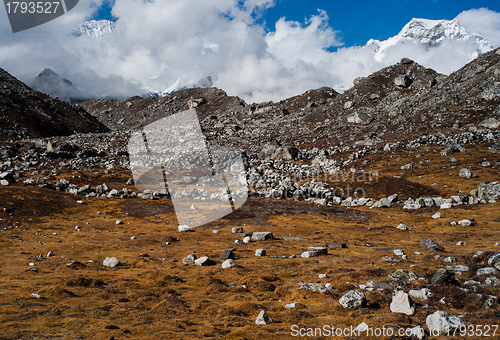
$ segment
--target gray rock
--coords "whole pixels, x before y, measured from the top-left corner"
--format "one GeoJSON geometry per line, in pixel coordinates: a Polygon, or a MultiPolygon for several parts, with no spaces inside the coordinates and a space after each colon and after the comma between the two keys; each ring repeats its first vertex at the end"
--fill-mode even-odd
{"type": "Polygon", "coordinates": [[[319,256],[319,254],[315,251],[306,251],[301,254],[301,258],[307,258],[319,256]]]}
{"type": "Polygon", "coordinates": [[[9,184],[9,181],[5,180],[0,180],[0,185],[5,186],[9,186],[10,182],[9,184]]]}
{"type": "Polygon", "coordinates": [[[319,255],[326,255],[328,254],[328,250],[327,247],[308,247],[308,251],[312,251],[317,253],[319,255]]]}
{"type": "Polygon", "coordinates": [[[223,260],[230,259],[234,259],[234,254],[232,250],[224,250],[221,255],[220,258],[221,259],[225,259],[223,260]]]}
{"type": "Polygon", "coordinates": [[[459,329],[466,326],[464,322],[459,318],[446,312],[442,311],[436,311],[436,312],[427,316],[426,320],[426,324],[431,334],[438,335],[442,333],[446,334],[449,332],[453,332],[454,329],[459,329]]]}
{"type": "Polygon", "coordinates": [[[254,322],[258,325],[264,325],[272,323],[272,320],[270,316],[263,310],[261,310],[261,311],[254,322]]]}
{"type": "Polygon", "coordinates": [[[264,249],[257,249],[255,252],[255,256],[265,256],[266,254],[266,250],[264,249]]]}
{"type": "Polygon", "coordinates": [[[296,302],[292,303],[289,303],[285,305],[285,309],[287,309],[296,308],[300,306],[300,303],[296,302]]]}
{"type": "Polygon", "coordinates": [[[402,287],[397,287],[394,291],[392,301],[390,307],[391,312],[396,313],[400,313],[408,315],[414,315],[416,312],[414,305],[414,303],[411,299],[409,295],[405,293],[402,287]]]}
{"type": "Polygon", "coordinates": [[[243,228],[241,227],[233,227],[232,230],[233,235],[235,233],[243,233],[243,228]]]}
{"type": "Polygon", "coordinates": [[[224,269],[233,267],[237,267],[237,263],[232,259],[229,259],[225,260],[222,264],[222,268],[224,269]]]}
{"type": "Polygon", "coordinates": [[[447,283],[452,282],[455,280],[454,275],[454,273],[446,269],[442,268],[441,267],[434,275],[431,280],[431,283],[434,284],[447,283]]]}
{"type": "Polygon", "coordinates": [[[189,255],[185,258],[182,260],[183,265],[184,264],[194,264],[196,259],[197,259],[196,255],[192,254],[189,255]]]}
{"type": "Polygon", "coordinates": [[[468,227],[472,225],[473,223],[473,222],[467,219],[465,219],[460,221],[459,220],[458,224],[464,227],[468,227]]]}
{"type": "Polygon", "coordinates": [[[500,262],[500,252],[497,252],[487,256],[488,264],[491,265],[495,264],[499,262],[500,262]]]}
{"type": "Polygon", "coordinates": [[[120,261],[115,257],[105,257],[107,258],[103,261],[103,265],[110,268],[113,268],[119,265],[120,265],[120,261]]]}
{"type": "Polygon", "coordinates": [[[469,271],[469,267],[464,265],[454,265],[452,266],[448,266],[446,269],[453,272],[458,273],[467,272],[469,271]]]}
{"type": "Polygon", "coordinates": [[[187,232],[192,231],[195,229],[187,225],[179,225],[178,227],[178,231],[181,232],[187,232]]]}
{"type": "Polygon", "coordinates": [[[365,285],[370,288],[376,288],[381,290],[390,288],[390,285],[386,283],[382,282],[377,282],[370,280],[365,285]]]}
{"type": "Polygon", "coordinates": [[[493,118],[489,118],[484,120],[479,124],[482,126],[486,128],[493,129],[498,129],[496,128],[500,127],[500,123],[497,119],[493,118]]]}
{"type": "Polygon", "coordinates": [[[343,308],[348,309],[352,309],[359,308],[365,305],[366,305],[366,298],[363,292],[362,292],[358,290],[351,290],[342,296],[339,300],[339,302],[343,308]]]}
{"type": "Polygon", "coordinates": [[[477,176],[474,172],[469,169],[465,168],[462,168],[459,173],[459,176],[463,178],[468,179],[477,177],[477,176]]]}
{"type": "Polygon", "coordinates": [[[485,281],[485,285],[488,286],[499,286],[500,284],[500,280],[497,278],[493,276],[492,277],[488,277],[485,281]]]}
{"type": "Polygon", "coordinates": [[[402,269],[398,269],[391,274],[386,277],[386,279],[390,282],[398,281],[399,280],[415,280],[418,278],[416,274],[410,271],[409,271],[402,269]]]}
{"type": "Polygon", "coordinates": [[[309,290],[315,292],[324,293],[328,292],[328,287],[327,289],[326,285],[319,283],[305,283],[299,282],[301,283],[297,283],[300,285],[299,290],[306,289],[304,290],[309,290]]]}
{"type": "Polygon", "coordinates": [[[204,256],[204,257],[199,258],[194,261],[194,263],[198,266],[207,266],[213,264],[213,263],[208,256],[204,256]]]}
{"type": "Polygon", "coordinates": [[[500,142],[495,144],[492,147],[492,153],[500,153],[500,142]]]}
{"type": "Polygon", "coordinates": [[[485,268],[481,268],[477,270],[476,275],[477,276],[494,275],[495,275],[499,272],[498,271],[496,268],[492,267],[487,267],[485,268]]]}
{"type": "Polygon", "coordinates": [[[413,80],[409,77],[406,75],[400,75],[402,76],[397,76],[394,80],[394,85],[395,85],[402,88],[407,88],[412,84],[413,80]]]}
{"type": "Polygon", "coordinates": [[[408,58],[405,57],[401,59],[399,63],[402,65],[408,65],[414,63],[414,61],[408,58]]]}
{"type": "Polygon", "coordinates": [[[404,231],[408,230],[408,226],[404,224],[400,224],[395,228],[399,230],[404,230],[404,231]]]}
{"type": "Polygon", "coordinates": [[[363,112],[355,112],[355,113],[349,116],[348,115],[347,122],[349,123],[362,124],[366,125],[371,123],[373,120],[374,119],[367,114],[363,112]]]}
{"type": "Polygon", "coordinates": [[[491,182],[493,183],[481,183],[477,191],[477,194],[480,199],[489,200],[500,200],[500,183],[496,182],[491,182]]]}
{"type": "Polygon", "coordinates": [[[254,232],[252,235],[252,239],[255,241],[262,241],[267,240],[274,239],[273,234],[270,232],[254,232]]]}
{"type": "Polygon", "coordinates": [[[425,300],[433,296],[433,295],[430,289],[426,288],[421,288],[423,289],[415,290],[410,290],[409,293],[410,296],[415,298],[425,300]]]}

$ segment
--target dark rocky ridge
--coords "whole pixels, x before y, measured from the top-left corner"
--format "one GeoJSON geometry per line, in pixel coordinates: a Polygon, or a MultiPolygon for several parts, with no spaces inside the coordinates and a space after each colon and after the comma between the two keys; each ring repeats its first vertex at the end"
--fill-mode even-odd
{"type": "Polygon", "coordinates": [[[284,145],[305,149],[317,148],[340,152],[366,148],[382,149],[388,143],[394,144],[411,141],[428,134],[443,134],[444,139],[454,135],[468,134],[473,124],[480,124],[484,119],[493,118],[500,119],[500,53],[498,49],[481,56],[449,76],[439,74],[405,58],[398,64],[383,69],[367,77],[356,79],[353,87],[341,95],[330,88],[321,88],[275,103],[271,102],[249,105],[239,98],[227,96],[225,92],[216,88],[182,90],[163,98],[146,98],[134,97],[122,102],[113,100],[92,100],[78,105],[96,117],[112,130],[131,131],[173,113],[195,107],[208,140],[216,144],[235,146],[250,152],[258,152],[270,138],[284,145]]]}
{"type": "Polygon", "coordinates": [[[110,131],[95,118],[82,109],[73,107],[69,104],[60,100],[51,98],[47,95],[34,91],[30,88],[5,71],[0,68],[0,140],[10,139],[14,140],[28,138],[71,135],[77,133],[100,133],[110,131]]]}

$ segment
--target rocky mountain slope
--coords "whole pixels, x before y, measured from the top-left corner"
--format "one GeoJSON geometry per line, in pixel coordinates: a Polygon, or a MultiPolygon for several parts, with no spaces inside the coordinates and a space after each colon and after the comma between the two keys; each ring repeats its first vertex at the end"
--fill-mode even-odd
{"type": "Polygon", "coordinates": [[[47,95],[34,91],[23,83],[18,80],[5,71],[0,68],[0,139],[7,139],[18,140],[24,138],[42,137],[66,135],[70,135],[75,133],[104,132],[109,130],[97,120],[82,109],[76,108],[76,109],[69,104],[60,100],[51,98],[47,95]]]}
{"type": "Polygon", "coordinates": [[[133,130],[176,112],[195,107],[206,136],[213,143],[239,147],[249,152],[259,152],[265,143],[271,139],[283,145],[304,149],[320,148],[328,150],[330,154],[357,151],[365,153],[384,149],[388,143],[390,148],[414,141],[425,135],[439,134],[442,144],[448,138],[474,138],[474,132],[488,119],[500,120],[500,48],[483,55],[449,76],[442,75],[421,66],[409,59],[402,59],[400,63],[383,69],[366,77],[356,79],[353,88],[341,94],[329,88],[308,91],[304,94],[275,103],[248,104],[236,97],[230,97],[218,89],[191,89],[179,91],[164,98],[146,98],[134,97],[122,102],[111,100],[93,100],[77,105],[96,117],[112,130],[123,131],[133,130]]]}

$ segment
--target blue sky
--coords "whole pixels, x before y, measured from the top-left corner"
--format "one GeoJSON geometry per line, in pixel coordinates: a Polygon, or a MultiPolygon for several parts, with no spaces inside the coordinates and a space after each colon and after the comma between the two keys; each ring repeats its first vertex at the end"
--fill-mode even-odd
{"type": "MultiPolygon", "coordinates": [[[[274,6],[264,11],[258,21],[265,26],[267,31],[275,31],[274,25],[280,18],[284,17],[289,21],[295,21],[303,23],[314,15],[318,15],[318,9],[325,10],[329,17],[329,24],[334,30],[338,31],[339,37],[346,46],[364,45],[370,39],[384,40],[399,33],[403,26],[413,18],[421,18],[438,20],[443,19],[449,20],[453,19],[462,12],[475,8],[487,8],[500,13],[500,1],[494,0],[463,1],[421,0],[362,1],[344,0],[331,1],[317,0],[277,0],[274,6]]],[[[105,2],[94,16],[95,20],[106,19],[116,21],[110,12],[115,0],[105,2]]]]}

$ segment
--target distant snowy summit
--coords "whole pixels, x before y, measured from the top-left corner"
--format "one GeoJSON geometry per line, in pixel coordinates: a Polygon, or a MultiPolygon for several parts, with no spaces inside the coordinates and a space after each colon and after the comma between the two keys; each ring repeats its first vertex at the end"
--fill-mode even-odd
{"type": "Polygon", "coordinates": [[[377,61],[382,61],[386,53],[389,49],[405,43],[413,43],[421,45],[425,49],[429,49],[434,47],[438,47],[443,43],[447,41],[460,41],[474,44],[477,48],[477,52],[471,55],[472,60],[480,54],[485,53],[493,49],[491,43],[480,35],[476,33],[469,34],[464,27],[460,26],[457,19],[450,20],[439,20],[417,19],[414,18],[405,26],[398,35],[383,41],[372,39],[365,45],[368,47],[375,47],[374,56],[377,61]]]}
{"type": "Polygon", "coordinates": [[[115,23],[111,21],[107,20],[101,20],[97,21],[95,20],[91,20],[81,24],[74,30],[73,35],[78,37],[82,36],[87,36],[96,39],[101,39],[104,35],[116,32],[115,31],[115,23]]]}

